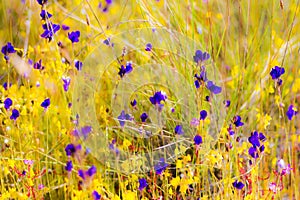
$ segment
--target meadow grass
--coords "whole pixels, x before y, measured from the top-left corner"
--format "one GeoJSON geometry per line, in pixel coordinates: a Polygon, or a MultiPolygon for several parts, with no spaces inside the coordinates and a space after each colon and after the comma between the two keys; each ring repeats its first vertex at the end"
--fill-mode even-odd
{"type": "Polygon", "coordinates": [[[300,102],[300,49],[299,0],[257,1],[246,0],[156,1],[113,1],[77,0],[71,1],[1,0],[0,7],[1,84],[1,88],[0,179],[0,199],[207,199],[300,199],[299,130],[300,122],[298,113],[300,102]],[[208,80],[199,77],[204,68],[208,79],[221,88],[221,93],[208,86],[208,80]],[[211,56],[195,62],[196,49],[207,53],[211,56]],[[273,79],[274,66],[284,67],[285,72],[273,79]],[[74,31],[80,31],[79,43],[69,35],[74,31]],[[42,19],[40,15],[42,9],[52,14],[42,19]],[[14,48],[15,52],[8,52],[8,41],[14,48]],[[207,113],[207,117],[198,114],[204,109],[207,113]],[[149,116],[143,121],[141,117],[142,112],[149,116]],[[238,125],[237,116],[241,117],[243,124],[238,125]],[[229,107],[224,104],[225,100],[231,101],[229,107]],[[13,115],[14,109],[19,112],[19,116],[13,115]],[[203,141],[196,140],[195,136],[200,136],[203,141]],[[200,86],[196,87],[195,81],[199,81],[200,86]],[[61,27],[55,31],[55,24],[61,27]],[[153,104],[151,97],[158,101],[153,104]],[[48,97],[51,105],[46,105],[48,97]]]}

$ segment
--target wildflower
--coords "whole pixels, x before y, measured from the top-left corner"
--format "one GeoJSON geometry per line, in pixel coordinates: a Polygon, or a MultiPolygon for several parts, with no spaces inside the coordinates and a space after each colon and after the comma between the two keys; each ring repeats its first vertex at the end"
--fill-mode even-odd
{"type": "Polygon", "coordinates": [[[62,28],[65,32],[66,31],[70,29],[70,27],[64,24],[62,24],[62,28]]]}
{"type": "Polygon", "coordinates": [[[9,42],[4,46],[2,47],[1,51],[4,56],[5,60],[9,60],[8,54],[13,53],[17,52],[16,51],[14,48],[13,44],[12,46],[10,42],[9,42]]]}
{"type": "Polygon", "coordinates": [[[73,166],[72,161],[67,161],[65,168],[65,170],[69,171],[70,172],[72,170],[73,166]]]}
{"type": "Polygon", "coordinates": [[[68,38],[72,41],[70,42],[75,43],[79,42],[80,32],[81,31],[73,31],[75,32],[68,33],[68,38]]]}
{"type": "Polygon", "coordinates": [[[181,125],[177,125],[175,128],[175,133],[179,135],[183,135],[184,133],[183,127],[181,125]]]}
{"type": "Polygon", "coordinates": [[[207,116],[207,111],[206,110],[202,110],[201,112],[200,110],[200,120],[205,120],[205,119],[207,116]]]}
{"type": "Polygon", "coordinates": [[[171,112],[174,113],[175,111],[175,109],[173,108],[171,108],[171,112]]]}
{"type": "Polygon", "coordinates": [[[276,194],[279,188],[278,188],[276,183],[275,182],[271,182],[269,185],[269,190],[276,194]]]}
{"type": "Polygon", "coordinates": [[[133,69],[132,66],[131,62],[127,62],[126,67],[123,66],[125,65],[121,65],[121,69],[120,67],[119,70],[118,74],[119,74],[121,78],[126,74],[130,73],[132,70],[133,69]]]}
{"type": "Polygon", "coordinates": [[[141,178],[140,180],[139,178],[139,188],[138,188],[140,191],[147,187],[148,186],[147,182],[145,178],[141,178]]]}
{"type": "Polygon", "coordinates": [[[205,67],[203,66],[202,65],[200,74],[195,74],[194,76],[196,79],[194,83],[197,89],[199,88],[201,84],[205,83],[207,80],[206,72],[205,71],[205,67]]]}
{"type": "Polygon", "coordinates": [[[3,84],[3,88],[6,90],[10,87],[11,87],[12,84],[10,82],[9,87],[7,83],[8,82],[4,82],[3,84]]]}
{"type": "Polygon", "coordinates": [[[41,16],[42,20],[44,20],[48,19],[52,17],[52,16],[53,15],[48,12],[44,10],[42,10],[40,14],[40,18],[41,16]]]}
{"type": "Polygon", "coordinates": [[[157,175],[161,175],[164,170],[168,167],[168,166],[167,162],[166,164],[164,158],[160,158],[159,163],[156,165],[154,167],[155,170],[157,175]]]}
{"type": "Polygon", "coordinates": [[[43,184],[39,184],[38,187],[39,190],[41,190],[45,187],[44,186],[43,184]]]}
{"type": "Polygon", "coordinates": [[[196,135],[194,138],[194,141],[195,145],[199,145],[203,143],[202,138],[200,135],[196,135]]]}
{"type": "Polygon", "coordinates": [[[211,81],[208,81],[206,86],[212,93],[217,94],[221,93],[222,89],[222,88],[216,85],[213,85],[215,84],[211,81]]]}
{"type": "Polygon", "coordinates": [[[230,105],[231,104],[230,100],[224,100],[225,107],[227,107],[227,109],[230,105]]]}
{"type": "Polygon", "coordinates": [[[50,99],[49,98],[45,99],[41,104],[41,108],[42,107],[46,109],[49,107],[50,103],[50,99]]]}
{"type": "Polygon", "coordinates": [[[29,165],[33,165],[33,161],[32,160],[28,160],[26,158],[23,162],[25,163],[23,164],[29,165]]]}
{"type": "Polygon", "coordinates": [[[235,134],[235,132],[232,127],[232,124],[230,124],[228,128],[227,129],[227,130],[229,134],[230,136],[231,134],[231,136],[235,134]]]}
{"type": "Polygon", "coordinates": [[[260,144],[260,142],[264,142],[266,139],[266,138],[263,133],[259,133],[259,135],[257,131],[253,131],[255,132],[252,132],[250,137],[248,139],[249,143],[253,144],[252,145],[252,147],[250,147],[248,151],[249,155],[251,155],[251,157],[255,158],[255,159],[259,157],[258,153],[258,149],[261,152],[263,152],[265,148],[265,146],[260,144]]]}
{"type": "Polygon", "coordinates": [[[131,106],[134,107],[137,105],[137,102],[134,98],[134,100],[130,102],[131,106]]]}
{"type": "Polygon", "coordinates": [[[121,127],[124,127],[125,123],[125,120],[132,120],[132,118],[129,114],[125,114],[125,112],[123,109],[121,113],[118,117],[118,119],[121,127]]]}
{"type": "Polygon", "coordinates": [[[148,116],[145,112],[141,114],[143,115],[140,116],[142,122],[145,122],[148,117],[148,116]]]}
{"type": "Polygon", "coordinates": [[[249,155],[251,155],[251,157],[256,159],[256,158],[260,157],[258,155],[257,149],[254,147],[250,147],[248,151],[249,155]]]}
{"type": "Polygon", "coordinates": [[[82,70],[82,65],[83,65],[81,61],[77,60],[75,60],[75,66],[78,71],[82,70]]]}
{"type": "Polygon", "coordinates": [[[285,73],[285,69],[281,67],[275,66],[276,67],[272,68],[270,74],[273,80],[277,79],[282,75],[285,73]]]}
{"type": "Polygon", "coordinates": [[[146,46],[145,50],[147,51],[151,51],[152,49],[152,44],[151,43],[147,43],[146,46]]]}
{"type": "Polygon", "coordinates": [[[233,118],[234,124],[237,128],[238,127],[245,125],[244,124],[241,120],[241,117],[238,115],[233,118]]]}
{"type": "Polygon", "coordinates": [[[156,105],[161,103],[161,101],[165,101],[167,98],[166,94],[164,92],[160,91],[159,91],[154,94],[155,95],[149,98],[149,99],[153,105],[156,105]]]}
{"type": "Polygon", "coordinates": [[[88,177],[92,177],[95,173],[96,175],[96,171],[97,171],[95,166],[94,165],[92,166],[86,171],[80,170],[78,171],[78,175],[83,179],[85,179],[88,175],[88,177]]]}
{"type": "Polygon", "coordinates": [[[258,138],[258,133],[259,132],[255,131],[253,132],[252,132],[250,137],[248,139],[249,143],[251,143],[255,149],[256,146],[257,147],[261,146],[260,145],[259,136],[258,138]]]}
{"type": "Polygon", "coordinates": [[[200,120],[196,118],[193,118],[190,123],[191,126],[196,127],[199,125],[200,120]]]}
{"type": "Polygon", "coordinates": [[[19,111],[17,109],[13,109],[12,112],[12,116],[11,114],[10,119],[15,120],[20,116],[19,111]]]}
{"type": "Polygon", "coordinates": [[[94,200],[100,200],[101,198],[101,196],[95,189],[92,194],[94,200]]]}
{"type": "Polygon", "coordinates": [[[72,144],[68,144],[65,149],[65,150],[67,156],[71,156],[75,154],[76,150],[75,146],[72,144]]]}
{"type": "Polygon", "coordinates": [[[245,185],[241,182],[238,182],[236,179],[236,181],[232,183],[233,187],[234,187],[239,190],[241,190],[244,186],[245,185]]]}
{"type": "Polygon", "coordinates": [[[43,70],[44,68],[44,66],[42,66],[42,60],[40,59],[39,61],[35,63],[33,67],[34,69],[43,70]]]}
{"type": "Polygon", "coordinates": [[[107,5],[108,4],[112,4],[112,0],[106,0],[107,5]]]}
{"type": "Polygon", "coordinates": [[[38,3],[43,6],[45,4],[49,1],[47,0],[37,0],[38,3]]]}
{"type": "Polygon", "coordinates": [[[10,105],[11,107],[13,103],[11,99],[10,98],[6,98],[4,101],[4,107],[7,111],[10,107],[10,105]]]}
{"type": "Polygon", "coordinates": [[[41,35],[41,37],[49,40],[50,41],[51,41],[54,34],[60,29],[60,25],[56,24],[43,24],[42,26],[44,30],[44,31],[41,35]]]}
{"type": "Polygon", "coordinates": [[[108,38],[104,40],[103,43],[107,45],[108,47],[110,43],[110,38],[108,38]]]}
{"type": "Polygon", "coordinates": [[[71,78],[69,77],[64,77],[62,78],[64,91],[66,91],[67,92],[69,88],[71,82],[71,78]]]}
{"type": "Polygon", "coordinates": [[[292,169],[290,164],[286,165],[283,159],[281,159],[276,163],[278,163],[278,167],[280,171],[281,169],[281,175],[283,176],[287,174],[290,174],[290,172],[292,169]]]}
{"type": "Polygon", "coordinates": [[[203,52],[200,50],[196,50],[194,57],[193,55],[194,62],[198,63],[209,59],[210,57],[210,56],[207,52],[203,52]]]}
{"type": "Polygon", "coordinates": [[[293,116],[294,116],[298,113],[296,108],[292,105],[290,105],[286,113],[287,116],[289,120],[292,120],[293,116]]]}

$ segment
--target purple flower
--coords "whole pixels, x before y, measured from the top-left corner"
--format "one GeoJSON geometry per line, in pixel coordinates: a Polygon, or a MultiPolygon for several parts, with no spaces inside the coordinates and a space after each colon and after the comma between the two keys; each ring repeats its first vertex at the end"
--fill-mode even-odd
{"type": "Polygon", "coordinates": [[[10,42],[9,42],[4,46],[2,47],[1,51],[4,56],[5,60],[9,60],[8,55],[8,54],[13,53],[17,52],[16,51],[13,46],[12,46],[10,42]]]}
{"type": "Polygon", "coordinates": [[[49,98],[45,99],[41,104],[41,108],[42,107],[46,109],[49,107],[50,103],[50,99],[49,98]]]}
{"type": "Polygon", "coordinates": [[[259,157],[258,154],[256,147],[250,147],[248,151],[249,155],[251,155],[251,157],[255,158],[255,159],[259,157]]]}
{"type": "Polygon", "coordinates": [[[230,136],[231,134],[231,136],[235,134],[235,132],[232,128],[232,124],[230,124],[227,130],[229,134],[230,136]]]}
{"type": "Polygon", "coordinates": [[[147,187],[148,186],[147,182],[145,178],[141,178],[140,180],[139,178],[139,188],[138,188],[140,191],[147,187]]]}
{"type": "Polygon", "coordinates": [[[272,68],[270,74],[273,80],[276,79],[277,79],[282,75],[285,73],[285,69],[281,67],[275,66],[276,67],[272,68]]]}
{"type": "Polygon", "coordinates": [[[175,130],[174,130],[176,134],[181,135],[185,134],[184,133],[183,127],[181,125],[177,125],[175,128],[175,130]]]}
{"type": "Polygon", "coordinates": [[[73,31],[75,32],[68,33],[68,37],[71,41],[73,43],[79,42],[80,32],[81,31],[73,31]]]}
{"type": "Polygon", "coordinates": [[[207,111],[206,110],[202,110],[201,112],[200,110],[200,120],[205,120],[205,119],[207,116],[207,111]]]}
{"type": "Polygon", "coordinates": [[[64,77],[62,78],[64,91],[66,91],[67,92],[69,88],[71,82],[71,78],[69,77],[64,77]]]}
{"type": "Polygon", "coordinates": [[[258,133],[259,132],[256,131],[252,132],[250,137],[248,138],[249,144],[250,142],[253,146],[255,148],[260,146],[260,142],[258,133]]]}
{"type": "Polygon", "coordinates": [[[196,135],[194,138],[194,141],[195,145],[199,145],[203,143],[202,138],[200,135],[196,135]]]}
{"type": "Polygon", "coordinates": [[[145,50],[147,51],[151,51],[152,49],[152,44],[151,43],[147,43],[146,46],[145,50]]]}
{"type": "Polygon", "coordinates": [[[72,161],[67,161],[65,168],[65,170],[66,170],[70,172],[73,168],[73,166],[72,161]]]}
{"type": "Polygon", "coordinates": [[[134,98],[134,100],[130,102],[131,106],[134,107],[137,105],[137,102],[134,98]]]}
{"type": "Polygon", "coordinates": [[[52,17],[52,13],[51,15],[50,13],[45,11],[46,10],[42,10],[40,14],[40,18],[41,16],[42,20],[44,20],[48,19],[52,17]]]}
{"type": "Polygon", "coordinates": [[[13,103],[11,99],[10,98],[6,98],[4,101],[4,107],[7,111],[10,107],[10,105],[11,107],[13,103]]]}
{"type": "Polygon", "coordinates": [[[107,45],[108,47],[110,44],[110,38],[108,38],[104,40],[103,43],[107,45]]]}
{"type": "Polygon", "coordinates": [[[160,104],[162,102],[160,101],[165,101],[167,98],[166,94],[164,92],[160,91],[159,91],[154,94],[155,95],[149,98],[150,102],[154,105],[160,104]]]}
{"type": "Polygon", "coordinates": [[[70,27],[64,24],[62,24],[62,28],[65,32],[66,31],[70,29],[70,27]]]}
{"type": "Polygon", "coordinates": [[[217,94],[221,93],[222,89],[222,88],[216,85],[213,85],[215,84],[211,81],[208,81],[206,86],[212,93],[217,94]]]}
{"type": "Polygon", "coordinates": [[[294,116],[299,112],[297,112],[295,107],[292,105],[290,105],[286,113],[287,116],[289,120],[292,120],[293,116],[294,116]]]}
{"type": "Polygon", "coordinates": [[[42,26],[44,30],[44,31],[41,35],[41,37],[49,40],[50,41],[51,41],[54,34],[60,29],[60,25],[56,24],[43,24],[42,26]]]}
{"type": "Polygon", "coordinates": [[[106,0],[107,5],[108,4],[112,4],[112,0],[106,0]]]}
{"type": "Polygon", "coordinates": [[[43,6],[45,4],[49,1],[47,0],[37,0],[38,3],[43,6]]]}
{"type": "Polygon", "coordinates": [[[101,198],[101,196],[95,189],[92,194],[94,200],[100,200],[101,198]]]}
{"type": "Polygon", "coordinates": [[[199,119],[195,118],[193,118],[190,123],[191,126],[196,127],[199,125],[200,121],[199,119]]]}
{"type": "Polygon", "coordinates": [[[78,71],[82,70],[82,65],[83,65],[81,61],[77,60],[75,60],[75,66],[78,71]]]}
{"type": "Polygon", "coordinates": [[[92,131],[92,127],[90,126],[85,126],[81,128],[81,133],[83,136],[85,140],[87,138],[89,133],[92,131]]]}
{"type": "Polygon", "coordinates": [[[19,111],[17,109],[13,109],[12,112],[12,116],[11,114],[10,119],[15,120],[20,116],[19,111]]]}
{"type": "Polygon", "coordinates": [[[133,70],[131,62],[127,62],[126,67],[123,66],[125,65],[121,65],[121,68],[119,68],[119,72],[117,73],[120,75],[121,79],[124,75],[129,73],[133,70]]]}
{"type": "Polygon", "coordinates": [[[165,161],[164,158],[160,158],[159,163],[156,165],[154,167],[155,170],[157,175],[161,175],[164,170],[168,167],[168,165],[165,161]]]}
{"type": "Polygon", "coordinates": [[[210,102],[210,96],[206,96],[205,99],[207,102],[210,102]]]}
{"type": "Polygon", "coordinates": [[[12,84],[10,82],[9,87],[7,83],[8,82],[4,82],[3,84],[3,88],[6,90],[10,87],[11,87],[12,84]]]}
{"type": "Polygon", "coordinates": [[[80,169],[79,171],[78,169],[78,175],[83,179],[85,179],[85,172],[84,171],[80,169]]]}
{"type": "Polygon", "coordinates": [[[143,112],[145,113],[142,113],[140,117],[142,122],[145,122],[148,117],[147,113],[143,112]]]}
{"type": "Polygon", "coordinates": [[[229,107],[231,103],[230,100],[224,100],[225,107],[229,107]]]}
{"type": "Polygon", "coordinates": [[[238,182],[236,179],[236,181],[232,183],[233,187],[234,187],[239,190],[241,190],[244,186],[245,185],[241,182],[238,182]]]}
{"type": "Polygon", "coordinates": [[[123,109],[121,113],[118,117],[118,119],[121,127],[124,127],[126,119],[127,120],[132,120],[132,118],[128,113],[127,115],[123,109]]]}
{"type": "Polygon", "coordinates": [[[86,174],[91,177],[92,176],[97,173],[95,172],[97,171],[95,166],[94,165],[92,166],[88,169],[86,174]]]}
{"type": "Polygon", "coordinates": [[[238,127],[242,126],[245,124],[241,121],[241,117],[237,115],[237,116],[234,117],[233,120],[235,126],[238,127]]]}
{"type": "Polygon", "coordinates": [[[200,50],[196,50],[195,55],[193,57],[195,63],[196,61],[196,63],[204,61],[209,59],[210,57],[210,56],[207,52],[203,52],[200,50]]]}
{"type": "Polygon", "coordinates": [[[42,60],[40,59],[39,61],[35,63],[33,67],[34,69],[43,70],[44,68],[44,66],[42,66],[42,60]]]}
{"type": "Polygon", "coordinates": [[[76,151],[76,149],[74,145],[72,144],[68,144],[65,149],[66,155],[68,156],[72,156],[76,151]]]}

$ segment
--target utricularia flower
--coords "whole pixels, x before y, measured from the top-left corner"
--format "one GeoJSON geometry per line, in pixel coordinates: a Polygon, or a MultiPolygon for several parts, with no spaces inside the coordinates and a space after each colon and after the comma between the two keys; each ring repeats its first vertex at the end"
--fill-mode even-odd
{"type": "Polygon", "coordinates": [[[77,60],[75,60],[74,64],[75,62],[75,66],[78,71],[82,70],[82,65],[83,65],[81,61],[77,60]]]}
{"type": "Polygon", "coordinates": [[[200,110],[200,120],[205,120],[205,119],[207,116],[207,111],[206,110],[202,110],[201,112],[200,110]]]}
{"type": "Polygon", "coordinates": [[[81,31],[73,31],[75,32],[68,33],[68,37],[72,43],[75,43],[79,42],[80,32],[81,31]]]}
{"type": "Polygon", "coordinates": [[[41,107],[44,107],[42,108],[47,109],[50,105],[50,100],[51,99],[47,98],[41,103],[41,107]]]}
{"type": "Polygon", "coordinates": [[[17,51],[13,48],[15,47],[9,42],[4,46],[2,47],[1,51],[4,56],[5,60],[9,60],[9,59],[8,55],[12,53],[14,53],[17,51]]]}
{"type": "Polygon", "coordinates": [[[238,115],[237,115],[233,118],[233,122],[236,127],[239,127],[244,125],[245,124],[241,121],[241,117],[238,115]]]}
{"type": "Polygon", "coordinates": [[[67,92],[69,88],[71,82],[71,78],[69,77],[62,77],[64,91],[66,91],[67,92]]]}
{"type": "Polygon", "coordinates": [[[201,62],[202,62],[209,59],[210,57],[210,56],[207,52],[203,52],[200,50],[196,50],[194,57],[193,55],[194,62],[198,63],[201,62]]]}
{"type": "Polygon", "coordinates": [[[127,120],[132,120],[132,118],[128,113],[127,115],[123,109],[118,117],[119,122],[121,127],[124,127],[126,119],[127,120]]]}
{"type": "Polygon", "coordinates": [[[165,101],[167,98],[166,94],[162,91],[157,91],[159,92],[156,92],[153,96],[149,98],[150,102],[154,105],[158,105],[161,104],[161,101],[165,101]]]}
{"type": "Polygon", "coordinates": [[[78,174],[81,178],[85,180],[87,177],[93,177],[94,174],[96,174],[97,170],[95,166],[94,165],[92,166],[86,171],[80,169],[78,172],[78,174]]]}
{"type": "Polygon", "coordinates": [[[293,116],[295,116],[298,112],[296,108],[292,105],[290,105],[286,113],[287,116],[289,120],[292,120],[293,116]]]}
{"type": "Polygon", "coordinates": [[[152,44],[151,43],[147,43],[145,49],[147,51],[151,51],[152,49],[152,44]]]}
{"type": "Polygon", "coordinates": [[[10,105],[11,107],[13,103],[11,99],[10,98],[6,98],[4,101],[4,107],[7,111],[10,107],[10,105]]]}
{"type": "Polygon", "coordinates": [[[95,189],[92,194],[94,200],[100,200],[101,198],[101,196],[95,189]]]}
{"type": "Polygon", "coordinates": [[[42,26],[44,30],[44,31],[41,35],[41,37],[49,40],[50,42],[52,39],[52,38],[56,32],[60,29],[60,25],[56,24],[48,23],[44,24],[42,26]]]}
{"type": "Polygon", "coordinates": [[[147,182],[145,178],[141,178],[140,180],[139,178],[139,188],[138,188],[140,191],[147,187],[148,186],[147,182]]]}
{"type": "Polygon", "coordinates": [[[183,127],[181,125],[177,125],[175,128],[175,130],[174,130],[176,134],[181,135],[185,134],[184,133],[183,127]]]}
{"type": "Polygon", "coordinates": [[[197,144],[197,146],[203,143],[202,138],[200,135],[196,135],[194,138],[194,142],[196,146],[197,144]]]}
{"type": "Polygon", "coordinates": [[[285,73],[285,69],[282,67],[276,66],[272,68],[270,73],[270,77],[271,76],[273,80],[277,81],[277,84],[280,85],[282,84],[282,79],[281,81],[280,76],[284,74],[285,73]]]}
{"type": "Polygon", "coordinates": [[[65,170],[70,171],[68,172],[72,171],[73,167],[72,161],[67,161],[65,168],[65,170]]]}
{"type": "Polygon", "coordinates": [[[249,148],[248,152],[251,157],[256,159],[257,158],[259,157],[259,152],[262,153],[264,151],[265,147],[264,145],[261,145],[261,142],[264,142],[266,139],[265,135],[262,133],[258,133],[257,131],[253,131],[255,132],[252,132],[250,137],[248,139],[249,143],[253,144],[251,145],[253,146],[249,148]]]}
{"type": "Polygon", "coordinates": [[[164,158],[160,158],[160,159],[158,164],[154,166],[154,168],[156,172],[156,174],[161,175],[164,170],[168,167],[168,164],[166,163],[164,158]]]}
{"type": "Polygon", "coordinates": [[[245,185],[241,182],[236,180],[236,181],[232,183],[233,187],[237,188],[235,189],[241,190],[244,186],[245,185]]]}
{"type": "Polygon", "coordinates": [[[148,117],[147,113],[143,112],[145,113],[142,113],[140,117],[142,122],[146,122],[146,121],[148,117]]]}
{"type": "Polygon", "coordinates": [[[121,65],[120,69],[119,67],[119,72],[118,73],[121,78],[126,74],[130,73],[133,69],[132,67],[132,63],[131,62],[127,62],[126,67],[123,66],[125,65],[121,65]]]}
{"type": "Polygon", "coordinates": [[[17,109],[13,109],[12,112],[12,113],[10,117],[10,119],[15,120],[20,116],[20,114],[18,110],[17,109]]]}
{"type": "Polygon", "coordinates": [[[52,17],[52,16],[53,15],[48,12],[44,10],[42,10],[40,14],[41,19],[44,20],[48,19],[52,17]]]}

